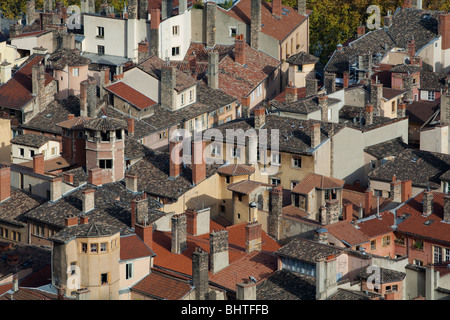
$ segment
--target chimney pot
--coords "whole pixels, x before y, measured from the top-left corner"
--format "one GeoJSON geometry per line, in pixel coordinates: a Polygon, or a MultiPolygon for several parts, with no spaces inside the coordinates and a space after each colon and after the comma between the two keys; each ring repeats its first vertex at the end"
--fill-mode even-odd
{"type": "Polygon", "coordinates": [[[282,15],[282,1],[280,0],[272,0],[272,13],[276,18],[281,19],[282,15]]]}
{"type": "Polygon", "coordinates": [[[197,141],[192,141],[192,149],[191,147],[192,155],[192,182],[194,186],[206,179],[206,162],[205,155],[206,141],[201,140],[197,141]]]}
{"type": "Polygon", "coordinates": [[[39,174],[44,175],[45,171],[44,166],[44,156],[41,152],[40,154],[36,154],[33,158],[33,172],[39,174]]]}
{"type": "Polygon", "coordinates": [[[265,124],[265,111],[266,111],[265,107],[261,106],[254,108],[254,127],[257,129],[261,129],[265,124]]]}
{"type": "Polygon", "coordinates": [[[92,168],[88,170],[88,183],[97,186],[102,185],[102,169],[97,167],[96,168],[92,168]]]}
{"type": "Polygon", "coordinates": [[[130,136],[134,136],[135,127],[135,123],[133,122],[135,122],[134,118],[127,118],[127,127],[128,135],[130,136]]]}
{"type": "Polygon", "coordinates": [[[235,39],[235,62],[241,64],[239,65],[244,65],[245,63],[246,58],[245,57],[245,40],[243,34],[239,34],[241,35],[237,35],[235,39]]]}

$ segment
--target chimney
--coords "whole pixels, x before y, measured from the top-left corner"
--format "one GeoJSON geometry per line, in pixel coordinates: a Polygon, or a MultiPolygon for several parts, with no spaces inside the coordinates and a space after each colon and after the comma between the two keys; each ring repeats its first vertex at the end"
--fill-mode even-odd
{"type": "Polygon", "coordinates": [[[95,190],[93,189],[86,189],[82,191],[82,211],[83,213],[87,213],[94,209],[95,207],[95,190]]]}
{"type": "Polygon", "coordinates": [[[369,104],[365,106],[365,116],[364,114],[365,120],[365,125],[371,125],[373,122],[373,105],[369,104]]]}
{"type": "Polygon", "coordinates": [[[207,252],[202,250],[200,247],[197,247],[192,255],[192,273],[193,285],[195,288],[195,300],[207,300],[207,295],[208,291],[209,281],[208,264],[209,256],[207,252]]]}
{"type": "Polygon", "coordinates": [[[315,123],[310,126],[311,148],[315,149],[321,142],[321,124],[319,123],[315,123]]]}
{"type": "Polygon", "coordinates": [[[0,203],[10,198],[11,190],[11,175],[10,171],[11,171],[9,166],[2,164],[0,164],[0,203]]]}
{"type": "Polygon", "coordinates": [[[448,222],[450,222],[450,194],[445,194],[444,197],[443,214],[443,221],[448,222]]]}
{"type": "Polygon", "coordinates": [[[19,289],[19,282],[18,275],[16,274],[14,275],[13,276],[13,281],[12,290],[13,292],[17,292],[19,289]]]}
{"type": "Polygon", "coordinates": [[[144,225],[145,221],[148,216],[148,202],[147,198],[146,193],[143,193],[141,197],[132,200],[131,203],[131,228],[135,228],[136,223],[137,224],[144,225]]]}
{"type": "Polygon", "coordinates": [[[333,199],[335,200],[328,200],[327,199],[326,204],[327,224],[331,224],[335,223],[339,221],[339,217],[341,212],[338,199],[333,199]]]}
{"type": "Polygon", "coordinates": [[[314,230],[314,240],[321,243],[326,244],[328,244],[328,233],[327,229],[323,228],[319,228],[319,229],[314,230]]]}
{"type": "Polygon", "coordinates": [[[326,122],[328,122],[328,96],[324,95],[325,96],[319,96],[318,99],[318,106],[320,107],[321,113],[321,121],[326,122]]]}
{"type": "Polygon", "coordinates": [[[330,94],[336,91],[336,74],[332,72],[325,72],[324,77],[324,83],[327,95],[328,94],[330,94]]]}
{"type": "Polygon", "coordinates": [[[94,78],[89,78],[81,82],[80,83],[80,116],[87,116],[92,118],[96,118],[97,104],[97,86],[94,78]]]}
{"type": "Polygon", "coordinates": [[[342,44],[338,44],[336,48],[337,51],[342,51],[343,45],[342,44]]]}
{"type": "Polygon", "coordinates": [[[138,192],[138,177],[137,175],[127,174],[125,176],[125,185],[127,189],[135,193],[138,192]]]}
{"type": "Polygon", "coordinates": [[[281,237],[281,230],[280,230],[282,210],[283,198],[283,189],[281,185],[273,186],[271,193],[271,208],[269,212],[268,223],[267,230],[268,228],[268,234],[276,240],[278,241],[281,237]]]}
{"type": "Polygon", "coordinates": [[[388,11],[387,14],[388,15],[384,17],[384,21],[383,22],[384,28],[388,28],[391,27],[392,23],[392,16],[390,11],[388,11]]]}
{"type": "Polygon", "coordinates": [[[302,15],[306,15],[306,0],[297,0],[297,8],[298,14],[302,15]]]}
{"type": "Polygon", "coordinates": [[[22,34],[23,30],[23,26],[21,24],[15,23],[16,24],[12,24],[9,26],[10,34],[10,38],[12,38],[21,34],[22,34]]]}
{"type": "Polygon", "coordinates": [[[87,224],[88,224],[89,220],[88,216],[83,215],[78,219],[80,219],[80,223],[79,223],[80,225],[87,224]]]}
{"type": "Polygon", "coordinates": [[[266,111],[265,107],[261,106],[259,106],[254,108],[254,125],[255,129],[261,129],[265,124],[265,116],[266,118],[265,111],[266,111]]]}
{"type": "Polygon", "coordinates": [[[350,202],[348,202],[343,205],[344,215],[344,220],[350,222],[353,220],[353,204],[350,202]]]}
{"type": "Polygon", "coordinates": [[[242,97],[241,100],[241,105],[242,113],[241,117],[244,118],[249,118],[250,116],[250,107],[251,101],[250,96],[246,96],[248,97],[242,97]]]}
{"type": "Polygon", "coordinates": [[[195,79],[197,78],[197,57],[194,51],[191,57],[189,57],[189,68],[191,72],[192,77],[195,79]]]}
{"type": "Polygon", "coordinates": [[[401,181],[396,180],[396,178],[394,174],[392,181],[390,183],[390,194],[389,198],[393,201],[400,201],[401,199],[401,181]]]}
{"type": "Polygon", "coordinates": [[[35,1],[36,0],[30,0],[25,4],[27,5],[26,12],[26,25],[31,25],[36,20],[35,1]]]}
{"type": "Polygon", "coordinates": [[[102,185],[102,169],[100,168],[92,168],[88,170],[88,183],[94,185],[98,186],[102,185]]]}
{"type": "Polygon", "coordinates": [[[343,77],[343,88],[348,88],[349,84],[349,72],[345,71],[344,70],[343,77]]]}
{"type": "Polygon", "coordinates": [[[148,41],[146,40],[144,40],[138,43],[138,64],[141,63],[149,58],[150,55],[149,50],[150,45],[148,41]]]}
{"type": "Polygon", "coordinates": [[[364,210],[366,218],[368,216],[369,216],[372,210],[373,206],[373,192],[370,190],[366,190],[365,193],[365,206],[364,210]]]}
{"type": "Polygon", "coordinates": [[[156,9],[152,8],[150,14],[151,14],[150,29],[150,54],[158,57],[159,55],[159,27],[161,19],[160,9],[156,9]]]}
{"type": "Polygon", "coordinates": [[[74,174],[72,173],[63,173],[63,181],[67,183],[72,184],[74,183],[74,174]]]}
{"type": "Polygon", "coordinates": [[[424,191],[423,194],[423,202],[422,200],[423,206],[423,215],[428,216],[432,214],[433,212],[434,203],[433,199],[434,195],[433,192],[429,191],[424,191]]]}
{"type": "Polygon", "coordinates": [[[244,65],[245,63],[245,39],[243,34],[239,34],[241,35],[237,35],[235,39],[235,62],[241,64],[239,65],[244,65]]]}
{"type": "Polygon", "coordinates": [[[191,164],[192,172],[192,185],[196,185],[206,179],[206,164],[205,153],[206,141],[201,140],[197,141],[193,140],[192,142],[192,146],[191,150],[192,154],[192,166],[191,164]]]}
{"type": "Polygon", "coordinates": [[[134,136],[135,126],[135,119],[133,118],[127,118],[127,128],[128,136],[130,136],[130,137],[134,136]]]}
{"type": "Polygon", "coordinates": [[[133,19],[133,20],[138,18],[138,0],[128,0],[127,12],[128,14],[128,19],[133,19]]]}
{"type": "Polygon", "coordinates": [[[38,97],[38,105],[39,111],[43,110],[45,106],[45,67],[41,60],[40,62],[32,66],[32,94],[38,97]]]}
{"type": "Polygon", "coordinates": [[[245,227],[245,234],[246,252],[249,253],[255,251],[261,251],[262,240],[261,236],[262,232],[262,224],[255,221],[256,222],[248,222],[245,227]]]}
{"type": "Polygon", "coordinates": [[[397,118],[402,118],[406,117],[406,103],[405,103],[402,102],[397,105],[397,118]]]}
{"type": "Polygon", "coordinates": [[[0,84],[7,82],[11,77],[11,74],[12,64],[5,61],[0,64],[0,84]]]}
{"type": "Polygon", "coordinates": [[[412,194],[412,180],[408,180],[404,181],[401,181],[401,201],[402,203],[406,201],[411,198],[412,194]]]}
{"type": "Polygon", "coordinates": [[[193,209],[186,209],[185,215],[186,213],[187,227],[187,234],[191,235],[196,236],[198,235],[197,231],[198,219],[198,211],[193,209]]]}
{"type": "Polygon", "coordinates": [[[362,24],[360,24],[357,28],[357,38],[359,38],[364,35],[365,35],[365,26],[362,24]]]}
{"type": "Polygon", "coordinates": [[[186,237],[186,215],[182,214],[177,215],[173,215],[171,219],[172,224],[171,229],[172,234],[171,245],[171,252],[176,254],[180,254],[187,246],[186,237]]]}
{"type": "Polygon", "coordinates": [[[210,235],[210,253],[211,257],[210,262],[210,270],[212,273],[216,273],[224,268],[228,267],[229,263],[228,242],[228,231],[224,230],[219,230],[217,231],[213,231],[210,235]]]}
{"type": "Polygon", "coordinates": [[[413,62],[415,55],[415,41],[416,40],[412,39],[407,42],[408,49],[408,53],[410,60],[410,64],[413,64],[413,62]]]}
{"type": "Polygon", "coordinates": [[[167,108],[172,111],[176,109],[176,105],[175,101],[174,90],[176,86],[176,68],[173,66],[165,64],[161,69],[161,105],[167,108]]]}
{"type": "Polygon", "coordinates": [[[381,104],[383,92],[383,84],[379,83],[373,83],[371,84],[370,95],[370,104],[374,105],[373,106],[373,109],[379,113],[377,114],[380,114],[381,108],[381,104]]]}
{"type": "Polygon", "coordinates": [[[293,84],[294,83],[290,82],[289,86],[286,87],[285,91],[286,91],[285,95],[285,99],[286,103],[290,103],[294,102],[298,100],[297,89],[293,84]]]}
{"type": "Polygon", "coordinates": [[[134,227],[135,233],[149,248],[152,248],[153,244],[153,226],[152,224],[148,224],[144,221],[142,224],[138,223],[136,223],[134,227]]]}
{"type": "Polygon", "coordinates": [[[164,20],[171,17],[172,16],[173,6],[173,0],[162,0],[161,7],[161,19],[164,20]]]}
{"type": "Polygon", "coordinates": [[[402,7],[403,9],[408,8],[412,8],[412,0],[404,0],[403,3],[402,7]]]}
{"type": "Polygon", "coordinates": [[[148,20],[149,6],[149,2],[147,1],[138,1],[138,18],[143,20],[146,21],[148,20]]]}
{"type": "Polygon", "coordinates": [[[40,154],[35,154],[37,155],[33,156],[33,172],[39,174],[44,175],[45,171],[44,166],[44,156],[41,152],[40,154]]]}
{"type": "Polygon", "coordinates": [[[44,11],[49,12],[53,11],[53,0],[44,0],[44,3],[43,7],[44,11]]]}
{"type": "Polygon", "coordinates": [[[62,177],[55,177],[57,178],[53,178],[50,182],[50,201],[53,202],[61,198],[62,196],[62,177]]]}
{"type": "Polygon", "coordinates": [[[182,167],[182,160],[183,156],[181,152],[182,152],[182,141],[178,141],[172,140],[169,143],[169,149],[170,153],[169,166],[170,167],[169,176],[170,178],[174,178],[178,177],[181,173],[182,167]]]}
{"type": "Polygon", "coordinates": [[[306,97],[309,97],[317,94],[318,88],[318,81],[315,77],[313,78],[306,78],[305,83],[306,81],[306,97]]]}
{"type": "Polygon", "coordinates": [[[272,0],[272,14],[275,18],[279,19],[283,18],[281,17],[282,13],[282,1],[280,0],[272,0]]]}
{"type": "Polygon", "coordinates": [[[206,16],[206,47],[209,48],[214,48],[216,45],[216,14],[217,6],[216,2],[212,1],[207,1],[206,4],[206,8],[205,12],[206,16]]]}
{"type": "Polygon", "coordinates": [[[413,96],[413,75],[409,74],[407,74],[402,76],[402,80],[403,90],[406,90],[404,97],[405,100],[412,101],[414,97],[413,96]]]}
{"type": "Polygon", "coordinates": [[[450,48],[450,14],[448,13],[440,13],[438,17],[438,33],[442,38],[441,42],[442,40],[441,46],[442,50],[446,50],[450,48]]]}
{"type": "Polygon", "coordinates": [[[70,215],[65,218],[65,226],[67,227],[74,226],[78,225],[78,217],[74,215],[70,215]]]}
{"type": "Polygon", "coordinates": [[[238,282],[236,285],[236,299],[239,300],[257,300],[257,296],[256,283],[249,280],[247,280],[239,284],[238,282]]]}
{"type": "Polygon", "coordinates": [[[258,50],[259,48],[259,36],[261,29],[261,0],[251,0],[251,19],[250,24],[251,22],[250,31],[250,44],[252,48],[258,50]]]}
{"type": "Polygon", "coordinates": [[[212,50],[208,52],[208,85],[213,89],[218,89],[219,87],[219,54],[216,50],[212,50]]]}

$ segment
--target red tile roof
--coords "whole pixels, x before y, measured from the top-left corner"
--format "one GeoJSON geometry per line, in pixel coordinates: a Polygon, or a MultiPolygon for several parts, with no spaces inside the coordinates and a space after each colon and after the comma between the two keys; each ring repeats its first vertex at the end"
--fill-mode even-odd
{"type": "Polygon", "coordinates": [[[158,103],[149,98],[133,88],[121,81],[119,81],[107,87],[106,86],[106,90],[116,95],[120,98],[128,102],[132,105],[139,109],[144,109],[150,106],[157,104],[158,103]]]}
{"type": "MultiPolygon", "coordinates": [[[[286,101],[286,91],[284,90],[273,99],[274,100],[278,102],[282,103],[286,101]]],[[[297,88],[297,95],[298,99],[301,99],[306,97],[306,87],[301,87],[303,88],[297,88]]]]}
{"type": "MultiPolygon", "coordinates": [[[[342,201],[345,205],[345,203],[351,203],[353,210],[353,216],[358,218],[359,214],[359,209],[360,203],[364,209],[365,201],[365,192],[363,191],[349,190],[346,185],[343,190],[342,195],[342,201]]],[[[379,199],[379,210],[380,212],[384,211],[387,206],[393,201],[387,198],[381,197],[379,199]]],[[[377,213],[377,200],[375,196],[373,196],[372,205],[372,209],[369,213],[364,215],[367,216],[377,213]]]]}
{"type": "Polygon", "coordinates": [[[228,185],[227,189],[231,191],[243,194],[249,194],[261,186],[270,186],[272,185],[262,183],[260,182],[249,180],[244,180],[228,185]]]}
{"type": "Polygon", "coordinates": [[[282,214],[285,215],[296,217],[300,217],[304,218],[310,215],[305,211],[293,205],[289,205],[282,208],[282,214]]]}
{"type": "Polygon", "coordinates": [[[306,177],[301,180],[292,190],[293,193],[307,194],[315,188],[320,189],[343,188],[345,181],[340,179],[320,175],[313,173],[309,173],[306,177]]]}
{"type": "Polygon", "coordinates": [[[136,235],[134,233],[133,235],[123,236],[120,239],[120,260],[127,260],[140,258],[145,257],[153,256],[154,252],[136,235]]]}
{"type": "Polygon", "coordinates": [[[217,171],[220,174],[228,175],[232,176],[243,175],[249,175],[255,172],[255,168],[247,165],[239,164],[231,164],[229,165],[225,165],[218,168],[217,171]]]}
{"type": "Polygon", "coordinates": [[[5,283],[7,284],[0,285],[0,296],[7,292],[9,290],[11,290],[13,285],[11,281],[10,283],[5,283]]]}
{"type": "Polygon", "coordinates": [[[20,287],[35,288],[40,287],[51,283],[51,264],[47,264],[47,265],[34,272],[25,278],[20,281],[20,287]]]}
{"type": "MultiPolygon", "coordinates": [[[[43,60],[43,56],[36,55],[25,62],[19,70],[15,73],[11,79],[4,84],[0,86],[0,106],[9,109],[16,109],[20,110],[33,100],[36,98],[32,94],[32,66],[43,60]]],[[[44,73],[46,78],[45,85],[48,85],[53,79],[48,73],[44,73]]]]}
{"type": "Polygon", "coordinates": [[[78,129],[76,128],[82,129],[85,122],[91,119],[91,118],[84,116],[80,116],[70,119],[66,120],[55,124],[57,126],[68,129],[78,129]]]}
{"type": "Polygon", "coordinates": [[[13,37],[10,38],[13,39],[28,37],[38,36],[51,32],[51,30],[38,30],[40,31],[27,32],[17,35],[13,37]]]}
{"type": "Polygon", "coordinates": [[[384,212],[380,213],[380,219],[375,215],[373,215],[368,218],[362,219],[358,223],[359,230],[365,234],[369,237],[375,237],[381,235],[392,233],[394,230],[390,227],[394,225],[394,216],[389,210],[384,212]]]}
{"type": "Polygon", "coordinates": [[[167,276],[162,274],[157,271],[153,270],[151,273],[136,284],[131,288],[131,291],[135,291],[142,294],[150,296],[157,299],[174,300],[180,300],[193,290],[193,287],[187,283],[167,276]]]}
{"type": "Polygon", "coordinates": [[[344,242],[350,245],[350,246],[354,246],[369,242],[369,237],[364,233],[358,229],[351,223],[347,221],[341,221],[325,226],[329,233],[339,240],[344,242]]]}

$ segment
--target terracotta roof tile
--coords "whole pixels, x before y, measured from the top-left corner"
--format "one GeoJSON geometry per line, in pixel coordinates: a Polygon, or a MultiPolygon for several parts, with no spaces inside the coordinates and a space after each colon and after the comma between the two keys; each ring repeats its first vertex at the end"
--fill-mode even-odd
{"type": "Polygon", "coordinates": [[[82,129],[85,122],[91,119],[91,118],[84,116],[78,116],[80,117],[75,117],[71,119],[60,122],[55,124],[57,126],[62,128],[74,130],[77,129],[82,129]]]}
{"type": "Polygon", "coordinates": [[[127,260],[134,259],[151,256],[154,256],[154,252],[136,235],[130,235],[126,236],[122,236],[120,239],[120,260],[127,260]]]}
{"type": "Polygon", "coordinates": [[[7,283],[2,285],[0,285],[0,296],[1,296],[9,290],[11,290],[13,285],[12,282],[11,283],[7,283]]]}
{"type": "Polygon", "coordinates": [[[369,237],[373,237],[385,234],[393,233],[392,225],[394,225],[394,215],[390,211],[386,211],[379,214],[379,218],[375,215],[359,220],[358,223],[359,230],[365,234],[369,237]]]}
{"type": "Polygon", "coordinates": [[[272,185],[262,183],[260,182],[249,180],[244,180],[228,185],[227,189],[231,191],[243,194],[249,194],[256,189],[261,186],[270,186],[272,185]]]}
{"type": "Polygon", "coordinates": [[[355,228],[353,224],[347,221],[341,221],[325,226],[329,233],[331,234],[339,240],[342,241],[351,246],[354,246],[369,242],[369,238],[366,234],[355,228]]]}
{"type": "Polygon", "coordinates": [[[180,300],[193,290],[193,287],[187,283],[167,276],[156,271],[152,271],[151,273],[136,284],[131,288],[131,291],[135,291],[142,294],[148,295],[156,299],[173,300],[180,300]]]}
{"type": "Polygon", "coordinates": [[[310,215],[307,212],[293,205],[289,205],[282,208],[282,214],[285,215],[296,217],[301,216],[299,217],[305,218],[310,215]]]}
{"type": "Polygon", "coordinates": [[[255,168],[247,165],[239,164],[228,164],[230,165],[225,165],[218,168],[217,171],[220,175],[221,174],[232,176],[245,175],[249,175],[255,172],[255,168]]]}
{"type": "Polygon", "coordinates": [[[301,180],[292,190],[293,193],[307,194],[315,188],[320,189],[343,188],[345,181],[340,179],[320,175],[313,173],[309,173],[306,177],[301,180]]]}
{"type": "Polygon", "coordinates": [[[120,98],[128,102],[134,106],[139,109],[144,109],[150,106],[157,104],[158,103],[149,98],[133,88],[121,81],[114,83],[106,88],[106,90],[116,95],[120,98]]]}

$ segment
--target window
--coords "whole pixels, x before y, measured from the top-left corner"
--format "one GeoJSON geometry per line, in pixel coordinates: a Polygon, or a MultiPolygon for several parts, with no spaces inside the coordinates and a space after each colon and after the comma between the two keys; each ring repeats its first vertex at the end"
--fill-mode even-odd
{"type": "Polygon", "coordinates": [[[303,68],[303,65],[297,65],[297,72],[302,72],[303,68]]]}
{"type": "Polygon", "coordinates": [[[300,196],[298,194],[294,194],[294,206],[296,207],[300,207],[300,196]]]}
{"type": "Polygon", "coordinates": [[[423,242],[422,240],[414,239],[413,244],[413,248],[417,250],[423,250],[423,242]]]}
{"type": "Polygon", "coordinates": [[[87,243],[81,243],[81,252],[86,253],[87,253],[88,247],[87,243]]]}
{"type": "Polygon", "coordinates": [[[299,182],[300,181],[295,180],[293,181],[291,181],[291,190],[294,189],[299,182]]]}
{"type": "Polygon", "coordinates": [[[277,153],[273,153],[272,152],[271,157],[272,164],[279,165],[281,164],[281,154],[277,153]]]}
{"type": "Polygon", "coordinates": [[[231,177],[230,176],[226,176],[226,183],[229,184],[231,179],[231,177]]]}
{"type": "Polygon", "coordinates": [[[445,261],[448,262],[450,261],[450,249],[448,248],[446,248],[445,251],[445,261]]]}
{"type": "Polygon", "coordinates": [[[172,27],[172,31],[173,35],[179,35],[180,27],[177,25],[172,27]]]}
{"type": "Polygon", "coordinates": [[[430,101],[434,101],[435,99],[435,92],[433,91],[428,91],[428,100],[430,101]]]}
{"type": "Polygon", "coordinates": [[[132,279],[133,275],[133,264],[131,263],[127,263],[126,266],[126,277],[127,281],[128,279],[132,279]]]}
{"type": "Polygon", "coordinates": [[[19,148],[19,152],[20,156],[22,156],[23,157],[25,153],[25,152],[24,148],[19,148]]]}
{"type": "Polygon", "coordinates": [[[238,148],[232,148],[232,157],[236,158],[240,158],[240,149],[238,148]]]}
{"type": "Polygon", "coordinates": [[[181,105],[184,105],[185,103],[185,94],[183,94],[185,93],[181,94],[181,105]]]}
{"type": "Polygon", "coordinates": [[[392,101],[391,106],[391,113],[395,113],[395,108],[396,110],[395,105],[396,105],[395,101],[392,101]]]}
{"type": "Polygon", "coordinates": [[[172,56],[176,56],[180,54],[180,47],[178,46],[176,47],[172,47],[172,56]]]}
{"type": "Polygon", "coordinates": [[[122,138],[122,130],[118,129],[120,130],[116,130],[116,139],[121,140],[122,138]]]}
{"type": "Polygon", "coordinates": [[[162,131],[164,132],[160,132],[159,135],[159,139],[162,140],[166,137],[166,131],[162,131]]]}
{"type": "Polygon", "coordinates": [[[434,246],[433,251],[433,262],[436,263],[441,263],[442,261],[442,248],[438,246],[434,246]]]}
{"type": "Polygon", "coordinates": [[[238,33],[237,27],[231,27],[229,28],[230,32],[230,37],[234,38],[235,37],[237,36],[237,31],[238,33]]]}
{"type": "Polygon", "coordinates": [[[282,181],[278,178],[271,178],[271,184],[274,185],[279,185],[281,182],[282,181]]]}
{"type": "Polygon", "coordinates": [[[100,56],[101,55],[105,54],[105,47],[100,45],[98,45],[97,48],[97,52],[100,56]]]}
{"type": "Polygon", "coordinates": [[[51,155],[56,155],[56,147],[52,147],[51,150],[51,155]]]}
{"type": "Polygon", "coordinates": [[[388,235],[389,236],[384,236],[382,239],[382,246],[385,246],[390,245],[390,236],[388,235]]]}
{"type": "Polygon", "coordinates": [[[101,243],[100,246],[100,252],[106,252],[107,250],[107,243],[105,242],[103,243],[101,243]]]}
{"type": "Polygon", "coordinates": [[[104,27],[97,27],[97,37],[102,38],[104,38],[104,27]]]}
{"type": "Polygon", "coordinates": [[[241,203],[242,201],[242,194],[239,193],[238,195],[238,199],[241,203]]]}
{"type": "Polygon", "coordinates": [[[225,108],[225,111],[229,111],[233,108],[232,107],[231,105],[227,105],[225,108]]]}
{"type": "Polygon", "coordinates": [[[405,239],[403,235],[398,235],[398,236],[394,241],[396,244],[401,245],[405,245],[405,239]]]}
{"type": "Polygon", "coordinates": [[[112,167],[112,159],[100,159],[99,162],[99,167],[103,169],[112,169],[113,165],[112,167]]]}
{"type": "Polygon", "coordinates": [[[74,71],[72,72],[74,77],[78,77],[79,75],[79,68],[73,68],[72,70],[74,71]]]}
{"type": "Polygon", "coordinates": [[[314,263],[309,263],[294,259],[285,257],[282,257],[282,268],[288,270],[312,276],[316,276],[315,275],[316,268],[314,263]]]}
{"type": "Polygon", "coordinates": [[[220,155],[220,145],[212,145],[211,148],[211,156],[218,155],[220,155]]]}
{"type": "Polygon", "coordinates": [[[91,253],[95,253],[98,252],[98,245],[96,243],[92,243],[90,246],[90,251],[91,253]]]}
{"type": "Polygon", "coordinates": [[[108,274],[106,273],[102,273],[100,279],[100,281],[101,285],[108,284],[108,274]]]}
{"type": "Polygon", "coordinates": [[[292,158],[292,166],[295,168],[301,168],[301,158],[292,158]]]}
{"type": "Polygon", "coordinates": [[[35,151],[34,150],[30,150],[30,157],[34,157],[35,153],[35,151]]]}
{"type": "Polygon", "coordinates": [[[374,239],[370,241],[371,249],[372,250],[376,250],[376,239],[374,239]]]}
{"type": "Polygon", "coordinates": [[[414,258],[413,264],[419,266],[423,266],[423,261],[415,259],[414,258]]]}
{"type": "Polygon", "coordinates": [[[111,141],[110,140],[109,132],[105,131],[103,132],[101,132],[101,141],[107,142],[111,141]]]}
{"type": "Polygon", "coordinates": [[[195,90],[190,90],[189,93],[189,100],[190,102],[193,101],[194,91],[195,90]]]}

